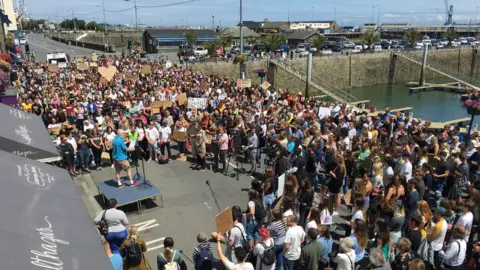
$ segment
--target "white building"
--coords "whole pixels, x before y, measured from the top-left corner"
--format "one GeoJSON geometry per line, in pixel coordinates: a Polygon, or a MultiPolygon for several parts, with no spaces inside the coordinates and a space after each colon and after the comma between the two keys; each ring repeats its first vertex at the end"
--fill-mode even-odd
{"type": "Polygon", "coordinates": [[[328,30],[326,29],[332,30],[336,30],[339,28],[338,24],[334,21],[297,21],[295,22],[290,22],[290,30],[306,30],[310,29],[315,30],[328,30]]]}
{"type": "Polygon", "coordinates": [[[8,17],[11,22],[9,25],[4,24],[5,29],[6,31],[4,32],[10,31],[10,32],[18,30],[17,25],[16,14],[14,8],[14,4],[13,0],[0,0],[0,7],[4,12],[4,14],[8,16],[8,17]]]}

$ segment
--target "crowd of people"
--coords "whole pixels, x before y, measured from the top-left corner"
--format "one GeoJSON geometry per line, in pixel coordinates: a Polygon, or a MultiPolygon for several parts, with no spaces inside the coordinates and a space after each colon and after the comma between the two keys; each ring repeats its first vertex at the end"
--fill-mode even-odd
{"type": "MultiPolygon", "coordinates": [[[[432,129],[429,122],[423,122],[389,110],[373,113],[349,105],[324,102],[282,89],[255,85],[239,88],[234,79],[182,68],[162,59],[110,56],[84,60],[71,59],[66,69],[50,70],[46,64],[26,62],[18,72],[19,81],[15,82],[19,90],[18,108],[41,116],[63,158],[62,165],[74,176],[110,166],[115,169],[119,188],[125,187],[119,173],[126,171],[129,179],[128,186],[136,186],[130,167],[137,165],[139,160],[163,162],[174,159],[184,160],[190,154],[194,161],[191,168],[204,171],[207,159],[213,158],[213,173],[223,173],[226,168],[228,155],[242,156],[250,166],[249,173],[256,176],[245,207],[232,206],[233,227],[226,233],[213,232],[210,236],[217,241],[217,259],[212,254],[208,234],[199,233],[192,257],[197,269],[224,267],[228,269],[340,269],[455,269],[480,268],[480,244],[476,238],[480,183],[477,179],[480,160],[480,135],[475,131],[468,137],[460,128],[448,126],[441,130],[432,129]],[[180,102],[181,96],[205,99],[204,105],[195,107],[180,102]],[[101,76],[97,69],[102,66],[117,68],[111,79],[101,76]],[[269,160],[268,167],[259,178],[257,170],[264,156],[269,160]],[[96,67],[80,70],[77,65],[81,62],[96,62],[96,67]],[[171,152],[172,145],[177,148],[179,155],[174,157],[171,152]],[[285,179],[283,187],[279,187],[279,178],[285,179]],[[150,65],[150,72],[144,72],[144,65],[150,65]],[[172,135],[187,132],[184,138],[172,135]]],[[[142,254],[148,249],[122,211],[116,208],[116,200],[109,200],[109,209],[99,214],[94,221],[104,226],[104,247],[115,269],[153,269],[142,254]]],[[[157,257],[157,269],[186,269],[183,254],[174,249],[174,240],[168,236],[164,242],[165,249],[157,257]]]]}

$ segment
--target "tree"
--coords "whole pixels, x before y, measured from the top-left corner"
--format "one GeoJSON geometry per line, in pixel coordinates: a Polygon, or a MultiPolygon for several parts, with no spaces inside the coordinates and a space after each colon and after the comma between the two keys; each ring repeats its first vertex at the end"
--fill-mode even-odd
{"type": "Polygon", "coordinates": [[[284,36],[274,35],[268,35],[263,38],[263,42],[265,43],[269,50],[271,52],[275,51],[277,47],[278,47],[283,43],[287,40],[286,39],[284,36]]]}
{"type": "Polygon", "coordinates": [[[207,49],[210,56],[213,57],[215,56],[218,48],[221,44],[220,45],[220,41],[209,41],[205,42],[201,45],[206,49],[207,49]]]}
{"type": "Polygon", "coordinates": [[[316,35],[311,41],[314,46],[317,50],[318,53],[322,48],[326,41],[325,37],[321,35],[316,35]]]}
{"type": "Polygon", "coordinates": [[[414,48],[415,47],[415,43],[420,39],[420,34],[417,30],[413,29],[411,29],[405,33],[403,38],[409,42],[410,46],[410,48],[414,48]]]}
{"type": "Polygon", "coordinates": [[[366,31],[362,36],[362,41],[366,43],[368,47],[368,49],[372,49],[372,44],[374,44],[379,38],[379,36],[377,32],[371,31],[366,31]]]}
{"type": "Polygon", "coordinates": [[[101,32],[103,32],[104,28],[96,22],[94,21],[92,21],[86,24],[86,30],[93,30],[101,32]]]}
{"type": "Polygon", "coordinates": [[[61,22],[60,24],[61,28],[68,29],[82,30],[86,30],[86,22],[83,20],[79,20],[76,18],[72,20],[71,19],[67,19],[61,22]]]}
{"type": "Polygon", "coordinates": [[[444,35],[444,36],[448,41],[449,42],[448,45],[450,46],[452,45],[452,41],[453,41],[458,37],[457,33],[453,27],[449,28],[448,28],[444,35]]]}
{"type": "Polygon", "coordinates": [[[221,36],[219,41],[218,39],[218,45],[224,48],[224,49],[231,46],[233,38],[229,35],[224,35],[226,36],[221,36]]]}
{"type": "Polygon", "coordinates": [[[245,40],[247,44],[249,44],[253,45],[257,44],[258,38],[254,36],[247,36],[249,37],[245,37],[245,40]]]}
{"type": "Polygon", "coordinates": [[[184,36],[187,43],[187,45],[194,46],[196,43],[198,39],[197,33],[195,31],[191,30],[188,30],[184,32],[184,36]]]}

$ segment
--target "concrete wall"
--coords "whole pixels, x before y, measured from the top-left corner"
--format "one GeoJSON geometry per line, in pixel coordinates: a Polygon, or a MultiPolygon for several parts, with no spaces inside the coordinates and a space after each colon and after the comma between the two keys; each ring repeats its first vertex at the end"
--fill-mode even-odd
{"type": "MultiPolygon", "coordinates": [[[[197,71],[203,71],[209,74],[215,74],[223,76],[226,76],[231,79],[236,79],[240,78],[240,69],[239,64],[235,65],[234,66],[232,62],[219,61],[215,62],[195,63],[188,63],[188,68],[197,71]]],[[[260,84],[260,79],[255,71],[258,69],[267,68],[267,61],[250,61],[246,63],[247,71],[246,78],[252,80],[252,84],[260,84]]]]}

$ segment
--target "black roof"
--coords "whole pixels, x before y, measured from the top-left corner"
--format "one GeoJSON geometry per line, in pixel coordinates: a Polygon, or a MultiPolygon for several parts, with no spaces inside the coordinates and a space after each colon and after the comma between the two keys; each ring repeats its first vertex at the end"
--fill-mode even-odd
{"type": "Polygon", "coordinates": [[[209,29],[147,29],[145,32],[149,34],[151,37],[158,38],[183,38],[186,31],[192,31],[196,33],[199,39],[200,38],[214,38],[218,35],[216,35],[216,31],[209,29]]]}
{"type": "MultiPolygon", "coordinates": [[[[243,25],[246,27],[250,28],[251,29],[262,28],[262,24],[263,22],[247,21],[243,21],[243,25]]],[[[236,25],[239,26],[239,25],[240,24],[236,25]]]]}
{"type": "Polygon", "coordinates": [[[0,245],[0,260],[3,264],[2,269],[17,270],[62,269],[113,269],[102,246],[100,236],[92,221],[71,177],[65,169],[36,161],[2,151],[0,151],[0,170],[2,174],[2,186],[0,190],[0,213],[2,217],[2,225],[0,229],[0,241],[4,244],[0,245]]]}
{"type": "Polygon", "coordinates": [[[0,104],[0,115],[2,115],[2,127],[0,130],[0,150],[19,155],[32,159],[44,162],[49,162],[61,160],[61,156],[52,141],[41,117],[34,114],[25,112],[1,103],[0,104]]]}

